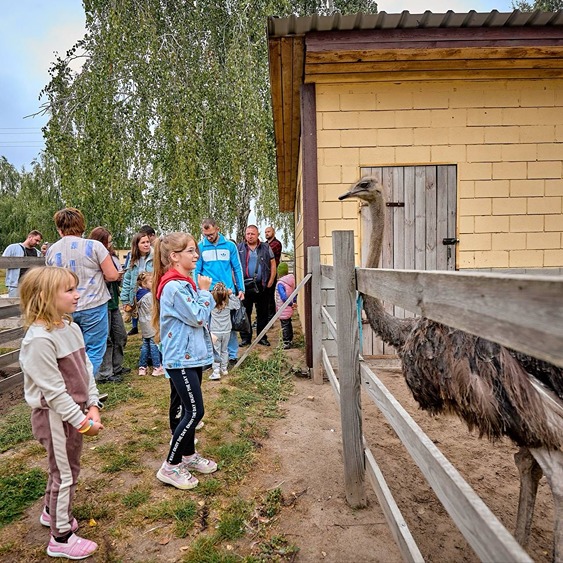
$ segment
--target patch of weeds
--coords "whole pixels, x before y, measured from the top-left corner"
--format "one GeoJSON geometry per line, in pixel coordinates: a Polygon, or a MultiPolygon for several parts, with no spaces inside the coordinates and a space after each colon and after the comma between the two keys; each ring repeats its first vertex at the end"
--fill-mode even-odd
{"type": "Polygon", "coordinates": [[[0,476],[0,527],[4,526],[9,523],[17,519],[23,512],[27,508],[31,505],[39,498],[44,495],[47,481],[47,474],[41,470],[36,468],[26,471],[24,467],[20,467],[18,471],[11,471],[7,473],[2,472],[0,476]]]}
{"type": "Polygon", "coordinates": [[[245,475],[252,463],[253,459],[252,453],[254,449],[252,442],[244,438],[236,441],[218,446],[214,451],[217,452],[216,457],[221,460],[221,471],[226,477],[228,481],[238,481],[245,475]]]}
{"type": "Polygon", "coordinates": [[[138,466],[139,459],[130,452],[123,449],[116,448],[114,444],[107,444],[98,447],[96,450],[97,454],[103,459],[104,463],[101,468],[101,472],[108,473],[114,473],[137,466],[138,466]]]}
{"type": "Polygon", "coordinates": [[[212,496],[218,494],[221,490],[223,486],[222,482],[218,479],[214,478],[209,478],[204,481],[200,481],[197,490],[200,495],[205,497],[212,496]]]}
{"type": "Polygon", "coordinates": [[[283,498],[282,494],[281,489],[277,488],[268,492],[262,504],[259,508],[261,514],[267,518],[271,518],[280,512],[282,506],[283,498]]]}
{"type": "Polygon", "coordinates": [[[73,505],[73,513],[77,520],[89,521],[91,518],[97,521],[102,520],[108,520],[114,515],[114,510],[110,509],[106,498],[98,495],[97,497],[91,498],[83,502],[78,503],[73,505]]]}
{"type": "Polygon", "coordinates": [[[190,550],[185,555],[182,560],[185,563],[240,563],[242,558],[233,554],[220,551],[215,545],[214,539],[211,537],[201,537],[192,543],[190,550]]]}
{"type": "Polygon", "coordinates": [[[268,561],[281,561],[285,560],[292,561],[295,556],[299,551],[299,548],[293,544],[289,543],[284,536],[275,535],[268,541],[259,543],[258,546],[259,553],[257,556],[257,561],[263,562],[268,561]]]}
{"type": "Polygon", "coordinates": [[[221,516],[217,529],[216,536],[219,541],[226,540],[235,540],[245,535],[245,523],[250,517],[252,510],[252,503],[246,502],[238,498],[230,505],[226,509],[221,516]]]}
{"type": "Polygon", "coordinates": [[[30,408],[25,402],[12,408],[0,421],[0,452],[4,452],[18,444],[33,439],[31,427],[30,412],[30,408]]]}
{"type": "Polygon", "coordinates": [[[134,487],[127,493],[123,497],[121,502],[125,507],[130,508],[134,508],[138,507],[147,502],[150,498],[150,489],[146,488],[138,487],[134,487]]]}
{"type": "Polygon", "coordinates": [[[102,384],[97,384],[100,393],[107,393],[108,396],[104,403],[104,407],[109,409],[121,403],[130,401],[134,399],[141,399],[146,397],[145,393],[135,388],[131,385],[126,383],[118,384],[110,383],[102,384]]]}
{"type": "Polygon", "coordinates": [[[193,528],[197,515],[197,508],[196,504],[193,500],[185,499],[180,499],[171,501],[164,501],[147,507],[144,511],[146,517],[154,521],[159,520],[174,520],[175,530],[177,537],[186,537],[189,531],[193,528]]]}

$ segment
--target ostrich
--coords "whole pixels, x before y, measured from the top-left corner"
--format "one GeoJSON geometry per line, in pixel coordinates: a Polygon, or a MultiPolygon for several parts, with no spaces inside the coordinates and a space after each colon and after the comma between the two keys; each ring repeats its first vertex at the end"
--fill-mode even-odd
{"type": "MultiPolygon", "coordinates": [[[[399,319],[387,313],[380,300],[368,295],[363,295],[364,309],[372,329],[387,343],[394,347],[402,362],[402,369],[407,384],[420,407],[432,414],[444,413],[455,414],[465,421],[470,430],[477,428],[480,437],[485,436],[493,442],[503,436],[508,437],[520,447],[514,458],[520,473],[520,492],[515,535],[518,542],[525,547],[528,541],[539,479],[545,474],[554,497],[554,561],[563,562],[563,409],[560,402],[563,397],[563,369],[487,340],[425,318],[399,319]],[[549,396],[545,405],[539,393],[549,396]],[[532,382],[533,377],[542,382],[534,386],[532,382]]],[[[364,177],[352,186],[348,192],[340,196],[340,200],[357,197],[367,202],[372,221],[373,229],[366,267],[377,268],[381,254],[385,216],[385,203],[381,188],[376,178],[364,177]]]]}

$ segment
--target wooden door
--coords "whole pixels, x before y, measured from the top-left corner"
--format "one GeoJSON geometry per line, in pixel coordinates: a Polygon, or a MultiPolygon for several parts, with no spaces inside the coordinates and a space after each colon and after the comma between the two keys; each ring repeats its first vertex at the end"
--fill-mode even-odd
{"type": "MultiPolygon", "coordinates": [[[[388,167],[361,168],[362,176],[371,175],[377,177],[384,189],[385,198],[387,203],[384,238],[380,267],[392,269],[433,270],[455,270],[455,261],[456,253],[455,244],[446,244],[456,240],[457,179],[456,166],[452,165],[436,166],[388,167]]],[[[383,344],[373,333],[368,324],[363,322],[363,355],[394,354],[392,347],[383,344]]],[[[361,213],[361,260],[364,267],[368,251],[371,229],[370,218],[364,206],[361,213]]],[[[392,305],[386,305],[387,310],[398,317],[413,316],[410,312],[392,305]]]]}

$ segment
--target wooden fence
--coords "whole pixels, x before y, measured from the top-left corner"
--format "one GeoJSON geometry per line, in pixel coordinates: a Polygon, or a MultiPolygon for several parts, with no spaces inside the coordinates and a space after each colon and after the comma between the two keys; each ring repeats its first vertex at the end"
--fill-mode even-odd
{"type": "MultiPolygon", "coordinates": [[[[0,257],[0,269],[19,268],[26,268],[43,265],[45,264],[45,257],[0,257]]],[[[0,301],[0,327],[5,319],[20,316],[19,299],[3,298],[0,301]]],[[[24,331],[22,325],[5,329],[0,328],[0,347],[9,342],[17,341],[23,337],[24,331]]],[[[23,373],[19,371],[8,377],[0,379],[0,393],[5,392],[18,385],[22,384],[23,380],[23,373]]],[[[19,356],[19,348],[0,355],[0,370],[6,367],[17,363],[19,356]]]]}
{"type": "Polygon", "coordinates": [[[403,558],[407,561],[424,561],[422,556],[394,499],[373,454],[362,433],[361,388],[382,412],[416,463],[456,525],[482,561],[511,561],[528,562],[532,560],[454,467],[403,408],[361,358],[356,301],[357,292],[374,296],[434,320],[486,338],[563,367],[563,277],[437,272],[355,268],[353,231],[334,231],[332,235],[335,266],[321,266],[318,246],[307,249],[311,275],[313,378],[315,382],[322,383],[324,368],[340,405],[346,497],[352,507],[366,506],[365,483],[366,471],[403,558]],[[335,354],[338,360],[338,378],[330,360],[335,354]],[[325,287],[333,287],[334,298],[326,299],[325,287]]]}

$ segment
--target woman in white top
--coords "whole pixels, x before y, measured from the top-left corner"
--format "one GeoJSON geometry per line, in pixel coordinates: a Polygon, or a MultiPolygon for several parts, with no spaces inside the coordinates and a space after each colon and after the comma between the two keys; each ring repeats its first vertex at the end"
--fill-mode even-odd
{"type": "Polygon", "coordinates": [[[83,333],[86,352],[94,368],[94,374],[99,370],[105,352],[108,334],[108,314],[107,301],[111,298],[105,282],[119,280],[119,274],[107,249],[98,241],[82,238],[85,228],[85,220],[83,214],[76,208],[66,208],[55,213],[54,218],[56,227],[61,239],[49,247],[46,256],[46,265],[68,268],[78,276],[79,282],[77,289],[80,295],[78,305],[72,317],[83,333]]]}

